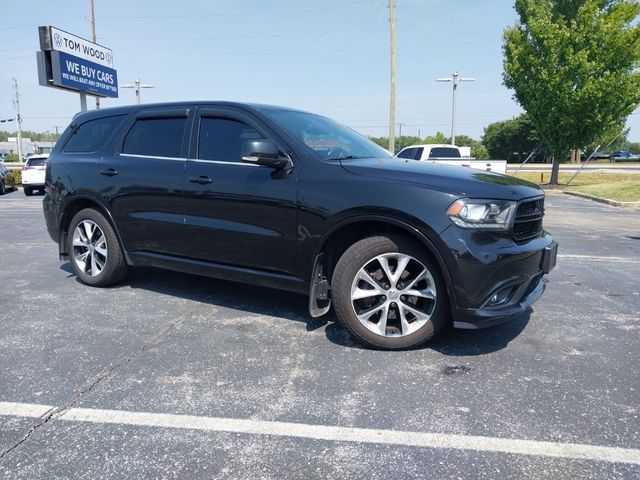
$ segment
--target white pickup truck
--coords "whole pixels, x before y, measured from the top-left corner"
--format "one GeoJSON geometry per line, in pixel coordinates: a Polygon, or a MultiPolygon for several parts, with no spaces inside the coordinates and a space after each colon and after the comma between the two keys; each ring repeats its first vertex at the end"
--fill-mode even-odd
{"type": "Polygon", "coordinates": [[[507,164],[506,160],[478,160],[470,156],[470,147],[462,147],[446,144],[424,144],[420,145],[413,145],[402,149],[396,156],[402,158],[467,167],[499,173],[506,174],[507,168],[507,164]]]}

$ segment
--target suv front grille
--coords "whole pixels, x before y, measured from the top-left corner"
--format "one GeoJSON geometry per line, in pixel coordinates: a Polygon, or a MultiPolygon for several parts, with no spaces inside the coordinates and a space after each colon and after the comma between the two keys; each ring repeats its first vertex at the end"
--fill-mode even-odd
{"type": "Polygon", "coordinates": [[[544,198],[540,198],[533,200],[523,201],[518,205],[512,231],[513,237],[516,242],[524,242],[539,236],[542,231],[542,221],[544,213],[544,198]]]}

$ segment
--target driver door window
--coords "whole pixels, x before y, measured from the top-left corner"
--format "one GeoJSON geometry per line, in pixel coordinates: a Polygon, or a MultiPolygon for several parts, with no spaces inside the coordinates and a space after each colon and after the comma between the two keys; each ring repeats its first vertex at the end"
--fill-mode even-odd
{"type": "Polygon", "coordinates": [[[200,126],[198,144],[198,159],[205,160],[231,162],[242,162],[241,155],[242,144],[247,140],[260,139],[264,137],[251,127],[240,121],[226,118],[216,117],[202,117],[200,121],[200,126]]]}

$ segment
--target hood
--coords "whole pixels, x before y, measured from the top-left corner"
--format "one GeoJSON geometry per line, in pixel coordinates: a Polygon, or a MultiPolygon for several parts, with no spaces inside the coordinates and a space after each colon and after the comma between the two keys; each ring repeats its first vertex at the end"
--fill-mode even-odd
{"type": "Polygon", "coordinates": [[[543,191],[535,184],[513,177],[467,167],[462,167],[391,157],[393,158],[370,158],[342,160],[341,164],[344,169],[353,174],[390,180],[395,181],[416,183],[432,189],[462,197],[513,200],[542,195],[543,191]]]}

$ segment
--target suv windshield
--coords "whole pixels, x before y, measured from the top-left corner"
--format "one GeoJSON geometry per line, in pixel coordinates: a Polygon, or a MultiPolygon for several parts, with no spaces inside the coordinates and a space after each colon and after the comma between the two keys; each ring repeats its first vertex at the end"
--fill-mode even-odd
{"type": "Polygon", "coordinates": [[[353,130],[328,118],[308,113],[283,110],[265,110],[264,113],[272,119],[294,137],[305,144],[322,157],[328,159],[338,159],[378,157],[392,157],[387,151],[353,130]]]}

